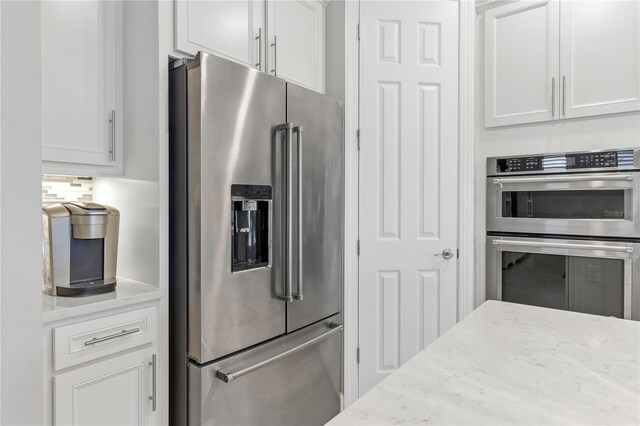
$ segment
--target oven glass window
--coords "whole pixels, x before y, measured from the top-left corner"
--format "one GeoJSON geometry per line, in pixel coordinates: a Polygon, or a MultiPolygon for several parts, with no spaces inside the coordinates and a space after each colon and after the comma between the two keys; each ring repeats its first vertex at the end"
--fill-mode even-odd
{"type": "Polygon", "coordinates": [[[623,317],[624,260],[610,259],[511,252],[502,252],[502,300],[509,302],[608,316],[623,317]]]}
{"type": "Polygon", "coordinates": [[[556,191],[510,191],[502,193],[502,217],[527,218],[585,219],[625,219],[625,213],[625,190],[578,190],[556,191]]]}

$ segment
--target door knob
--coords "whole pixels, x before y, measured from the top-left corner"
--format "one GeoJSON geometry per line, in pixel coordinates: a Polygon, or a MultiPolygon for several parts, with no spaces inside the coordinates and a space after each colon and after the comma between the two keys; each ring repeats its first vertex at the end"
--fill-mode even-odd
{"type": "Polygon", "coordinates": [[[453,251],[450,249],[447,248],[443,250],[442,253],[436,253],[435,256],[441,256],[445,259],[451,259],[454,255],[453,251]]]}

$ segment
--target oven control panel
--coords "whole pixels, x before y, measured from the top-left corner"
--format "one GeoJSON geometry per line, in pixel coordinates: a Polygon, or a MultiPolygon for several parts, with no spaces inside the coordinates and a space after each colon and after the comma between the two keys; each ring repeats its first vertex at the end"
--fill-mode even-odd
{"type": "Polygon", "coordinates": [[[622,169],[640,169],[640,150],[625,149],[620,150],[581,152],[527,156],[487,158],[487,170],[489,175],[531,174],[573,172],[602,170],[607,171],[622,169]]]}
{"type": "Polygon", "coordinates": [[[523,172],[528,171],[536,171],[543,170],[543,156],[532,156],[530,157],[523,157],[505,158],[497,159],[497,172],[500,173],[523,172]]]}
{"type": "Polygon", "coordinates": [[[590,153],[568,154],[566,156],[566,169],[592,168],[600,168],[617,167],[618,163],[617,158],[617,153],[613,150],[608,152],[590,153]]]}

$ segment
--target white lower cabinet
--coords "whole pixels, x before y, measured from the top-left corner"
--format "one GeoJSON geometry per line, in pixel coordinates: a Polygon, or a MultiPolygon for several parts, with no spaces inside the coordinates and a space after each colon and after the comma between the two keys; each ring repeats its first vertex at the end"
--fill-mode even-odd
{"type": "Polygon", "coordinates": [[[54,394],[54,425],[156,425],[157,401],[155,354],[153,348],[146,348],[121,355],[58,375],[53,378],[54,394]]]}
{"type": "Polygon", "coordinates": [[[45,324],[45,365],[45,424],[64,425],[153,425],[163,423],[166,418],[166,405],[160,403],[167,382],[162,380],[159,362],[164,363],[159,344],[157,305],[111,310],[91,315],[45,324]]]}

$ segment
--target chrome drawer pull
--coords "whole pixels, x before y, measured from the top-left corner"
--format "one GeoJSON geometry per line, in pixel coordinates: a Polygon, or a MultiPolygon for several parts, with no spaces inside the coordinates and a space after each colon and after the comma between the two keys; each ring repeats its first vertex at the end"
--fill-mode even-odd
{"type": "Polygon", "coordinates": [[[136,329],[132,329],[128,330],[124,329],[121,332],[106,336],[102,337],[95,337],[88,341],[84,342],[84,345],[87,346],[95,344],[101,342],[132,334],[136,333],[140,331],[140,328],[134,328],[136,329]]]}
{"type": "Polygon", "coordinates": [[[255,39],[258,43],[258,60],[256,64],[255,62],[255,66],[260,72],[262,69],[262,28],[259,28],[258,34],[259,35],[255,37],[255,39]]]}
{"type": "Polygon", "coordinates": [[[110,115],[109,122],[111,126],[111,131],[110,146],[109,153],[112,161],[116,161],[116,110],[112,110],[110,115]]]}
{"type": "Polygon", "coordinates": [[[152,402],[152,411],[157,411],[157,359],[156,354],[152,354],[152,361],[148,363],[152,368],[152,395],[148,397],[152,402]]]}
{"type": "Polygon", "coordinates": [[[562,79],[562,110],[563,116],[566,116],[566,76],[563,76],[562,79]]]}
{"type": "Polygon", "coordinates": [[[272,357],[252,365],[236,372],[225,372],[221,370],[216,371],[215,376],[220,380],[227,383],[261,368],[281,359],[293,354],[314,344],[325,339],[336,332],[341,332],[343,329],[343,325],[331,322],[329,326],[329,330],[320,335],[292,348],[272,357]]]}
{"type": "Polygon", "coordinates": [[[273,47],[273,67],[270,72],[275,76],[277,76],[277,44],[276,35],[274,35],[273,39],[273,43],[270,44],[271,47],[273,47]]]}
{"type": "Polygon", "coordinates": [[[552,110],[552,117],[555,117],[555,78],[552,78],[552,85],[551,100],[552,106],[551,104],[552,110]]]}

